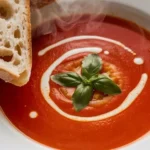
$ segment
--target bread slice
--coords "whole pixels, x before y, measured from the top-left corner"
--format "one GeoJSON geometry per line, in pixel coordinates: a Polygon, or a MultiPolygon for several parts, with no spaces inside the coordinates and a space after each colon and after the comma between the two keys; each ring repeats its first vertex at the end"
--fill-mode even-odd
{"type": "Polygon", "coordinates": [[[26,84],[29,80],[31,71],[32,58],[31,60],[32,55],[31,48],[31,34],[30,13],[30,0],[0,0],[0,78],[4,80],[17,86],[22,86],[26,84]]]}

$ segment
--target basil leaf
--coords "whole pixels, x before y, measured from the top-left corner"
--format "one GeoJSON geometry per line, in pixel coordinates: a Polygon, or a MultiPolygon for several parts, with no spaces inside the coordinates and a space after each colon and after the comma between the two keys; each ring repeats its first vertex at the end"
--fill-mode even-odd
{"type": "Polygon", "coordinates": [[[96,79],[93,83],[94,89],[95,89],[104,93],[105,94],[111,95],[120,94],[121,92],[121,90],[119,86],[108,77],[104,75],[100,75],[97,80],[96,79]]]}
{"type": "Polygon", "coordinates": [[[51,76],[51,80],[56,83],[62,86],[69,87],[75,87],[79,85],[82,81],[80,77],[77,73],[72,72],[68,72],[66,73],[62,73],[54,75],[51,76]]]}
{"type": "Polygon", "coordinates": [[[89,103],[90,99],[91,100],[93,92],[93,90],[92,86],[81,84],[80,84],[75,91],[72,97],[74,107],[76,111],[79,111],[86,107],[89,103]]]}
{"type": "Polygon", "coordinates": [[[100,57],[96,54],[89,54],[87,57],[86,56],[82,62],[82,76],[84,76],[88,79],[92,77],[94,75],[98,74],[102,67],[102,61],[100,57]]]}
{"type": "Polygon", "coordinates": [[[99,75],[95,75],[93,76],[89,79],[89,83],[90,81],[91,83],[98,79],[99,75]]]}

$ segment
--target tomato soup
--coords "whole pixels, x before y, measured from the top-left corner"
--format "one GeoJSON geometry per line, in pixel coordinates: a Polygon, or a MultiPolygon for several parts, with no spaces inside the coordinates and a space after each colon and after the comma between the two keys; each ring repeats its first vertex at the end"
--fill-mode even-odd
{"type": "Polygon", "coordinates": [[[0,97],[0,104],[4,112],[8,118],[18,129],[31,138],[52,148],[63,150],[108,150],[120,147],[138,139],[150,130],[150,103],[149,99],[150,83],[149,77],[150,75],[150,34],[146,31],[133,23],[117,18],[107,16],[101,24],[98,20],[86,23],[78,24],[68,31],[64,31],[58,28],[58,31],[56,35],[48,34],[33,40],[33,68],[30,82],[25,87],[17,87],[0,81],[0,88],[1,92],[0,97]],[[111,96],[109,95],[105,95],[97,91],[94,92],[89,105],[82,110],[78,112],[74,109],[71,98],[76,88],[63,87],[50,80],[50,76],[59,73],[71,71],[81,74],[81,65],[84,58],[88,55],[94,53],[96,53],[103,61],[101,73],[108,73],[116,84],[121,88],[121,94],[111,96]]]}

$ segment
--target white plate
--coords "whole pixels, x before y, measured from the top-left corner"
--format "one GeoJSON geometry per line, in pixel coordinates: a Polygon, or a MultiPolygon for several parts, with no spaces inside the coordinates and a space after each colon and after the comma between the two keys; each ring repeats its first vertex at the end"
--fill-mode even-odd
{"type": "MultiPolygon", "coordinates": [[[[49,150],[51,149],[34,141],[23,135],[20,131],[18,132],[16,128],[8,121],[2,112],[1,110],[0,113],[0,150],[49,150]]],[[[117,2],[116,4],[112,4],[111,10],[108,13],[119,16],[126,19],[131,20],[150,30],[150,19],[148,18],[150,14],[150,8],[149,10],[150,2],[149,0],[111,0],[109,1],[117,2]],[[123,6],[125,5],[120,5],[121,4],[125,4],[126,5],[130,7],[123,6]],[[128,15],[131,14],[132,12],[132,15],[128,15]],[[119,5],[118,5],[117,3],[119,3],[119,5]]],[[[150,134],[148,133],[142,137],[134,142],[122,147],[123,148],[119,148],[119,150],[150,150],[150,134]]],[[[34,13],[32,17],[35,17],[36,13],[35,15],[34,13]]]]}

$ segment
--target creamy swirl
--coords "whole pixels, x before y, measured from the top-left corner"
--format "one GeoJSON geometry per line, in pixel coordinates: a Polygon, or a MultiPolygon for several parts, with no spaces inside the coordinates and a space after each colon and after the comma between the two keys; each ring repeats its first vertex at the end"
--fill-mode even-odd
{"type": "Polygon", "coordinates": [[[41,56],[45,54],[50,50],[54,48],[69,42],[80,40],[92,40],[90,39],[100,40],[115,44],[121,47],[125,50],[129,52],[134,55],[136,55],[136,53],[128,47],[126,46],[122,43],[118,41],[111,39],[99,36],[73,36],[75,37],[68,38],[63,40],[51,45],[40,51],[39,51],[38,55],[41,56]]]}
{"type": "MultiPolygon", "coordinates": [[[[102,52],[102,48],[96,47],[90,47],[86,48],[77,48],[69,51],[64,54],[55,61],[44,73],[41,79],[41,92],[44,98],[51,107],[61,115],[69,119],[76,121],[85,122],[102,120],[116,115],[120,113],[129,107],[135,100],[140,94],[144,88],[146,84],[148,77],[149,76],[145,73],[142,74],[139,82],[136,86],[128,95],[120,106],[113,110],[104,114],[98,115],[99,116],[87,117],[83,117],[71,115],[61,110],[53,101],[49,95],[51,88],[49,84],[49,82],[51,74],[56,67],[63,61],[67,58],[73,55],[84,52],[89,52],[98,53],[102,52]]],[[[82,39],[86,39],[86,37],[84,36],[79,37],[74,39],[74,37],[72,38],[66,39],[48,47],[43,50],[42,49],[39,53],[39,57],[40,56],[44,55],[47,51],[51,50],[51,49],[56,47],[67,42],[69,42],[73,40],[82,39]]],[[[106,41],[108,41],[112,43],[118,44],[123,47],[129,52],[135,55],[135,53],[130,49],[126,47],[121,43],[117,41],[112,40],[107,38],[104,38],[100,37],[100,39],[106,39],[106,41]]],[[[87,35],[87,39],[91,39],[92,38],[88,36],[87,35]]],[[[96,36],[91,36],[94,38],[99,38],[96,36]]]]}

